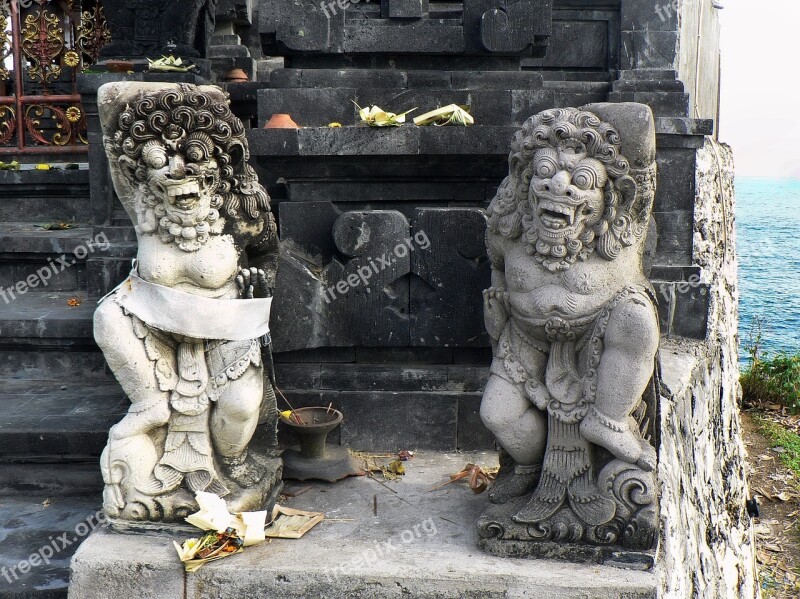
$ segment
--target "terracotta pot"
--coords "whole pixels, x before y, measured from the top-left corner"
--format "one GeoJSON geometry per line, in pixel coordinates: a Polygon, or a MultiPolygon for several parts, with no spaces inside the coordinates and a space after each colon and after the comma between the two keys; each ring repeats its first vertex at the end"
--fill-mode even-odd
{"type": "Polygon", "coordinates": [[[117,73],[126,73],[134,69],[134,64],[132,61],[116,60],[110,60],[105,63],[108,72],[117,73]]]}
{"type": "Polygon", "coordinates": [[[265,124],[264,128],[278,128],[295,129],[299,128],[298,124],[294,122],[289,114],[277,113],[272,115],[269,121],[265,124]]]}
{"type": "Polygon", "coordinates": [[[239,68],[235,68],[227,72],[224,76],[224,81],[229,82],[247,82],[249,79],[247,75],[243,70],[239,68]]]}

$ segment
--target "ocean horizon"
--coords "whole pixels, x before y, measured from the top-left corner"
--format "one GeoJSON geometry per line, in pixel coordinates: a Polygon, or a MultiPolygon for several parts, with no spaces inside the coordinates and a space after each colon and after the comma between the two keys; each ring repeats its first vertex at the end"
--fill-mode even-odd
{"type": "Polygon", "coordinates": [[[759,320],[763,322],[761,351],[773,355],[779,352],[800,353],[800,179],[784,179],[756,177],[737,177],[735,181],[736,189],[736,214],[737,233],[736,242],[739,264],[740,314],[739,332],[740,340],[739,364],[746,365],[750,359],[747,349],[754,332],[755,323],[759,320]]]}

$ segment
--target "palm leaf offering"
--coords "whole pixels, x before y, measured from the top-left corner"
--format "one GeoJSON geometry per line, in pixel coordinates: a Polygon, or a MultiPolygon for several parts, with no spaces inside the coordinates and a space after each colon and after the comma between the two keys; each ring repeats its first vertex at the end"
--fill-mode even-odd
{"type": "Polygon", "coordinates": [[[451,104],[444,107],[428,112],[413,119],[414,124],[420,126],[434,125],[437,126],[454,125],[467,126],[474,124],[474,119],[469,113],[470,106],[460,106],[455,104],[451,104]]]}
{"type": "Polygon", "coordinates": [[[417,109],[415,108],[411,109],[403,113],[399,114],[385,111],[379,107],[374,105],[364,109],[354,102],[359,111],[359,115],[362,121],[372,127],[381,127],[400,126],[405,123],[406,117],[410,113],[417,109]]]}
{"type": "Polygon", "coordinates": [[[196,65],[189,63],[185,63],[180,57],[176,58],[171,55],[169,57],[165,56],[154,60],[148,58],[148,68],[150,71],[169,72],[188,72],[191,70],[196,68],[196,65]]]}
{"type": "Polygon", "coordinates": [[[272,521],[266,528],[265,533],[266,537],[277,538],[285,538],[298,539],[324,519],[324,514],[320,512],[312,512],[299,510],[281,506],[276,504],[272,513],[272,521]]]}
{"type": "Polygon", "coordinates": [[[194,572],[204,564],[243,552],[243,541],[237,534],[235,529],[231,527],[224,532],[209,531],[201,537],[189,539],[180,545],[173,541],[175,547],[186,572],[194,572]]]}
{"type": "Polygon", "coordinates": [[[187,572],[193,572],[206,563],[239,553],[246,547],[264,542],[266,537],[298,539],[325,518],[322,512],[309,512],[275,505],[272,511],[270,523],[266,525],[267,511],[243,512],[234,515],[229,512],[225,500],[212,493],[198,492],[195,498],[201,510],[185,518],[187,522],[205,531],[204,535],[198,538],[190,538],[180,545],[173,540],[177,553],[187,572]]]}

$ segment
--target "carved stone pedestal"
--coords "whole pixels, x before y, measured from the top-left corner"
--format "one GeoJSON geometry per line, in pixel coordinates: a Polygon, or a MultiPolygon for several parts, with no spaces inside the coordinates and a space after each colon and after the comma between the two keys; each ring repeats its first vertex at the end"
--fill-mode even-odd
{"type": "Polygon", "coordinates": [[[489,553],[504,557],[555,559],[578,562],[593,562],[637,569],[650,569],[654,562],[653,546],[659,529],[656,512],[652,507],[638,511],[633,521],[626,524],[619,518],[605,525],[593,527],[584,525],[568,510],[563,510],[545,522],[534,524],[523,524],[513,521],[513,515],[525,507],[530,498],[521,496],[502,505],[489,504],[478,521],[480,539],[479,546],[489,553]]]}
{"type": "MultiPolygon", "coordinates": [[[[170,493],[154,496],[132,491],[126,496],[127,502],[124,509],[114,516],[108,516],[112,528],[119,531],[154,530],[162,530],[165,523],[181,523],[185,517],[197,511],[197,504],[193,493],[182,487],[170,493]]],[[[250,448],[249,455],[263,475],[258,482],[245,489],[223,474],[220,475],[220,482],[225,485],[229,492],[224,498],[230,513],[265,510],[271,512],[283,487],[282,478],[282,460],[275,450],[260,451],[250,448]]]]}

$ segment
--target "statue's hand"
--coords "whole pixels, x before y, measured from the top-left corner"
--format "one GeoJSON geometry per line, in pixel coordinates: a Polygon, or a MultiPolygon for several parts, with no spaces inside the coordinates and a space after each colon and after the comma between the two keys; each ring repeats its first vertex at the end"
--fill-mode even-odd
{"type": "Polygon", "coordinates": [[[270,283],[269,278],[263,269],[253,267],[248,269],[242,268],[236,278],[236,284],[242,299],[248,299],[272,297],[274,290],[270,283]]]}
{"type": "Polygon", "coordinates": [[[485,326],[490,337],[495,340],[498,340],[508,319],[508,293],[503,289],[492,287],[483,291],[484,299],[484,310],[485,326]]]}

